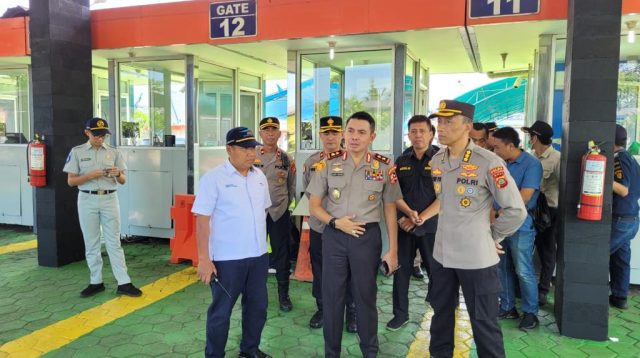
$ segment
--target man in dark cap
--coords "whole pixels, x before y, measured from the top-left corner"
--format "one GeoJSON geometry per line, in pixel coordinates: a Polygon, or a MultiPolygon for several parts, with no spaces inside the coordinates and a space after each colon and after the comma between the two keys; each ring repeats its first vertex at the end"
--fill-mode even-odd
{"type": "Polygon", "coordinates": [[[542,121],[537,121],[530,127],[523,127],[522,130],[529,135],[529,143],[533,150],[535,157],[541,162],[543,169],[543,175],[540,187],[540,193],[545,196],[550,210],[551,218],[551,226],[545,230],[536,234],[535,243],[536,248],[541,264],[540,275],[538,287],[538,296],[539,306],[544,306],[547,302],[547,295],[551,286],[551,281],[555,267],[557,246],[556,241],[556,223],[558,211],[559,184],[560,174],[560,162],[561,154],[552,145],[553,130],[550,125],[542,121]]]}
{"type": "Polygon", "coordinates": [[[439,208],[438,228],[436,233],[431,272],[433,283],[429,293],[429,300],[434,312],[430,327],[431,337],[429,350],[432,357],[453,357],[454,344],[455,310],[457,303],[458,286],[461,286],[469,312],[474,339],[480,357],[505,357],[501,328],[498,324],[498,295],[500,291],[497,268],[499,260],[498,253],[503,253],[500,242],[513,233],[522,225],[527,214],[519,192],[503,161],[495,154],[474,144],[469,138],[475,107],[467,103],[443,99],[437,112],[428,117],[438,119],[438,138],[440,143],[447,146],[434,155],[431,161],[431,174],[439,208]],[[494,200],[504,209],[494,224],[490,223],[490,211],[494,200]]]}
{"type": "MultiPolygon", "coordinates": [[[[343,153],[340,144],[342,137],[342,118],[337,116],[327,116],[320,118],[319,138],[323,144],[323,150],[315,153],[308,157],[304,164],[303,171],[303,190],[305,190],[315,174],[323,169],[327,164],[327,159],[332,156],[341,156],[343,153]]],[[[309,325],[312,328],[321,328],[323,324],[322,277],[322,232],[324,231],[325,225],[314,216],[310,216],[309,220],[310,232],[310,245],[309,249],[313,275],[312,294],[316,300],[317,310],[310,320],[309,325]]],[[[351,289],[350,279],[347,284],[346,295],[346,330],[351,333],[355,333],[357,330],[355,305],[351,289]]],[[[326,197],[323,204],[326,205],[326,197]]]]}
{"type": "Polygon", "coordinates": [[[628,309],[627,299],[630,277],[630,265],[631,253],[630,242],[637,234],[639,227],[639,209],[638,201],[640,197],[640,164],[626,151],[627,133],[625,128],[620,125],[616,125],[616,130],[614,148],[614,176],[613,189],[612,228],[610,244],[610,284],[611,294],[608,298],[611,306],[621,309],[628,309]]]}
{"type": "Polygon", "coordinates": [[[259,349],[262,331],[266,321],[268,300],[267,287],[268,258],[266,236],[266,211],[271,205],[267,180],[263,173],[253,167],[256,156],[255,148],[258,144],[252,131],[244,127],[235,127],[228,132],[226,138],[226,150],[229,157],[225,162],[205,174],[201,179],[192,211],[196,215],[196,236],[198,251],[198,274],[201,281],[211,286],[212,301],[207,313],[205,357],[210,358],[224,357],[232,310],[239,296],[242,295],[242,334],[239,357],[258,358],[271,357],[259,349]]]}
{"type": "Polygon", "coordinates": [[[256,148],[256,157],[254,166],[260,168],[267,178],[272,205],[268,210],[267,221],[267,229],[272,250],[273,262],[275,266],[280,310],[286,312],[291,311],[292,305],[289,295],[290,257],[290,228],[291,224],[289,210],[289,206],[294,199],[295,191],[295,163],[292,157],[285,151],[278,148],[277,143],[280,136],[280,121],[275,117],[265,117],[260,122],[260,135],[263,145],[256,148]]]}
{"type": "Polygon", "coordinates": [[[124,184],[126,180],[125,172],[126,166],[122,156],[118,150],[106,143],[105,137],[110,133],[107,121],[98,117],[86,120],[84,132],[88,138],[87,142],[72,149],[67,158],[63,171],[68,174],[68,185],[79,189],[78,200],[78,210],[79,220],[84,239],[86,260],[90,271],[90,284],[79,294],[83,297],[89,297],[105,290],[102,277],[101,235],[103,237],[114,275],[118,283],[118,287],[116,293],[136,297],[143,293],[132,284],[128,274],[124,254],[120,241],[120,213],[118,197],[116,192],[118,184],[124,184]]]}

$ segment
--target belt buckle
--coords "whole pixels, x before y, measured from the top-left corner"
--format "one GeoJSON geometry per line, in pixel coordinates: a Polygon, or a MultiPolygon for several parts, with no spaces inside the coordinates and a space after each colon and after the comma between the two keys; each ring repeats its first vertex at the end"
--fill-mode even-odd
{"type": "Polygon", "coordinates": [[[96,191],[97,195],[104,195],[106,194],[106,190],[98,190],[96,191]]]}

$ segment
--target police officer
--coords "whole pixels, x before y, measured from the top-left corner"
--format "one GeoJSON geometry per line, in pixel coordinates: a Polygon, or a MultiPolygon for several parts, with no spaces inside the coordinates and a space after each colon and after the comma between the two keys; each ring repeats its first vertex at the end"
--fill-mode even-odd
{"type": "Polygon", "coordinates": [[[380,205],[383,204],[384,216],[389,242],[389,250],[382,259],[392,273],[397,269],[397,251],[396,200],[400,199],[401,195],[394,168],[389,158],[368,151],[369,146],[375,138],[375,121],[368,112],[355,112],[347,121],[344,135],[346,150],[342,155],[329,155],[322,170],[316,172],[307,188],[310,198],[310,213],[326,225],[322,237],[323,277],[322,296],[323,302],[331,302],[323,310],[325,349],[325,357],[340,357],[346,286],[349,273],[356,307],[360,348],[364,357],[376,357],[378,352],[376,295],[377,291],[376,279],[382,244],[379,223],[381,217],[380,205]],[[327,197],[326,210],[322,200],[327,197]]]}
{"type": "Polygon", "coordinates": [[[387,329],[394,331],[405,325],[409,321],[408,301],[408,292],[412,266],[413,256],[417,247],[427,267],[427,275],[430,276],[430,267],[437,224],[437,218],[438,206],[433,204],[436,198],[431,177],[431,159],[439,148],[431,144],[435,134],[435,129],[430,120],[424,114],[411,117],[408,123],[409,131],[408,136],[412,146],[401,155],[396,161],[396,170],[403,197],[397,203],[399,211],[398,254],[398,259],[400,266],[399,272],[394,276],[393,287],[393,317],[387,324],[387,329]]]}
{"type": "Polygon", "coordinates": [[[627,299],[630,277],[630,263],[631,253],[630,242],[637,234],[639,227],[639,216],[640,209],[638,202],[640,195],[640,164],[625,150],[627,139],[627,133],[623,126],[616,125],[616,130],[614,150],[614,169],[612,221],[612,228],[610,244],[610,285],[611,293],[609,300],[611,306],[622,309],[628,309],[627,299]]]}
{"type": "Polygon", "coordinates": [[[434,248],[434,260],[431,273],[433,284],[430,293],[430,303],[434,310],[431,326],[430,352],[432,357],[449,357],[453,356],[456,297],[459,283],[462,288],[471,321],[474,339],[480,357],[505,357],[501,328],[498,324],[498,295],[501,289],[497,274],[498,252],[502,253],[499,242],[517,230],[525,220],[527,213],[517,187],[506,169],[503,161],[494,154],[475,145],[469,138],[475,106],[463,102],[442,100],[438,111],[430,116],[438,119],[438,141],[447,147],[439,151],[432,159],[432,177],[440,208],[438,227],[434,248]],[[494,200],[504,209],[492,226],[489,220],[490,210],[494,200]]]}
{"type": "Polygon", "coordinates": [[[278,119],[274,117],[266,117],[260,121],[260,137],[264,146],[256,147],[257,154],[254,165],[262,170],[267,178],[272,205],[268,210],[267,221],[267,230],[269,235],[276,272],[280,310],[287,312],[293,308],[289,295],[290,258],[290,216],[288,208],[295,195],[295,164],[291,156],[277,147],[277,142],[280,137],[280,124],[278,119]]]}
{"type": "Polygon", "coordinates": [[[127,271],[124,254],[120,241],[120,213],[118,197],[116,192],[118,184],[124,184],[126,180],[125,172],[126,166],[122,156],[117,149],[105,143],[105,138],[109,131],[107,121],[101,118],[93,118],[86,121],[84,133],[88,138],[87,142],[72,149],[67,158],[63,171],[68,173],[68,186],[77,186],[79,190],[77,206],[80,224],[84,239],[86,260],[90,271],[90,284],[80,293],[82,297],[88,297],[105,290],[102,277],[101,233],[103,237],[114,275],[118,283],[116,294],[126,295],[134,297],[140,296],[142,292],[132,284],[127,271]]]}
{"type": "MultiPolygon", "coordinates": [[[[323,150],[315,153],[308,157],[303,166],[303,189],[306,189],[316,171],[322,170],[326,165],[326,160],[330,155],[335,157],[343,154],[340,145],[343,130],[342,127],[342,118],[337,116],[327,116],[320,119],[319,137],[323,144],[323,150]]],[[[313,279],[312,294],[316,300],[317,310],[310,320],[309,325],[312,328],[321,328],[323,324],[322,281],[322,234],[325,225],[319,220],[311,215],[309,219],[310,233],[310,245],[309,249],[313,275],[313,279]]],[[[346,330],[351,333],[357,332],[355,304],[351,292],[350,281],[348,281],[346,291],[346,330]]],[[[323,206],[326,206],[326,197],[323,201],[323,206]]]]}

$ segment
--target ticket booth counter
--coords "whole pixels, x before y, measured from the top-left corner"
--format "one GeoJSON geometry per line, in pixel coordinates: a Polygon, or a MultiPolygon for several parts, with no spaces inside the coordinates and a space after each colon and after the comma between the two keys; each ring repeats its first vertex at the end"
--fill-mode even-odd
{"type": "Polygon", "coordinates": [[[27,65],[0,67],[0,174],[0,224],[11,224],[33,226],[34,215],[33,210],[33,190],[28,181],[27,162],[27,141],[30,136],[31,111],[29,70],[27,65]]]}

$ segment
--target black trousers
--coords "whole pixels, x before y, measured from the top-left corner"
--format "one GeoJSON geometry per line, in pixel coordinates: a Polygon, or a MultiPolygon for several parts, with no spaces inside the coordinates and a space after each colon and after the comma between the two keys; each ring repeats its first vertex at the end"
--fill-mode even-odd
{"type": "Polygon", "coordinates": [[[272,252],[271,257],[276,270],[276,278],[278,282],[289,282],[290,268],[291,264],[289,259],[290,253],[290,247],[289,243],[290,235],[290,228],[291,222],[289,213],[287,209],[282,216],[274,222],[270,215],[267,215],[267,231],[269,235],[272,252]]]}
{"type": "Polygon", "coordinates": [[[424,236],[416,236],[406,232],[398,228],[398,262],[401,266],[394,276],[393,283],[393,316],[405,319],[409,318],[408,308],[409,304],[408,295],[408,291],[412,272],[416,249],[420,252],[423,262],[427,269],[427,274],[429,278],[429,287],[432,286],[430,275],[433,258],[433,250],[435,234],[427,234],[424,236]]]}
{"type": "Polygon", "coordinates": [[[379,223],[368,223],[364,234],[358,238],[346,234],[339,230],[326,227],[322,236],[323,243],[322,248],[323,269],[322,292],[323,301],[332,303],[325,305],[323,312],[323,329],[325,344],[325,358],[340,357],[346,292],[349,273],[351,277],[351,283],[355,303],[361,352],[365,358],[376,357],[378,350],[378,339],[377,335],[378,319],[376,302],[377,288],[376,278],[381,255],[382,245],[379,223]]]}
{"type": "Polygon", "coordinates": [[[557,224],[558,212],[557,208],[550,208],[552,223],[551,227],[544,231],[536,235],[535,244],[541,264],[540,271],[540,275],[538,289],[541,294],[547,294],[549,291],[551,286],[551,282],[556,263],[557,247],[557,224]]]}
{"type": "Polygon", "coordinates": [[[471,322],[473,335],[479,357],[505,357],[502,333],[498,321],[499,302],[498,298],[501,288],[497,272],[497,265],[481,269],[466,270],[462,269],[445,268],[438,262],[434,260],[432,267],[432,276],[433,284],[430,294],[430,303],[434,311],[430,328],[431,338],[429,350],[432,357],[452,357],[454,348],[455,311],[457,303],[458,286],[461,285],[471,322]]]}
{"type": "MultiPolygon", "coordinates": [[[[318,310],[323,310],[322,297],[322,234],[311,229],[310,232],[310,245],[309,250],[313,276],[312,289],[312,294],[316,301],[318,310]]],[[[345,302],[347,306],[351,306],[353,303],[353,299],[350,276],[347,281],[345,302]]]]}
{"type": "Polygon", "coordinates": [[[240,344],[240,351],[247,353],[255,353],[259,347],[262,331],[266,321],[268,300],[267,293],[267,284],[268,256],[265,254],[259,257],[215,262],[220,285],[214,282],[211,284],[212,298],[212,303],[209,307],[207,313],[205,357],[210,358],[225,357],[225,348],[228,336],[232,311],[238,297],[242,294],[242,336],[240,344]],[[226,289],[231,297],[227,296],[220,284],[226,289]]]}

